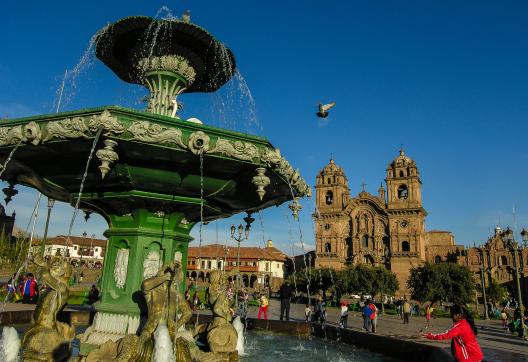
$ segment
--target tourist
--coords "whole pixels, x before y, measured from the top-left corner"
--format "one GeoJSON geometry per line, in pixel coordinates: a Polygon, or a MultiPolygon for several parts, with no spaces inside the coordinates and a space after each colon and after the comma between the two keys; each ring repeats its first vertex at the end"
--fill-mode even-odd
{"type": "Polygon", "coordinates": [[[285,281],[281,286],[279,290],[279,294],[281,306],[280,313],[280,320],[282,321],[285,313],[286,321],[289,321],[290,305],[290,299],[292,295],[292,289],[288,281],[285,281]]]}
{"type": "Polygon", "coordinates": [[[426,320],[426,325],[425,329],[429,328],[430,327],[430,323],[431,317],[433,310],[432,303],[426,307],[426,314],[425,312],[426,320]]]}
{"type": "Polygon", "coordinates": [[[372,331],[371,316],[373,312],[372,308],[369,307],[370,301],[371,300],[367,300],[364,304],[362,311],[363,321],[363,327],[367,333],[372,331]]]}
{"type": "Polygon", "coordinates": [[[12,277],[8,280],[7,285],[7,292],[6,301],[9,302],[16,300],[16,273],[14,273],[12,277]]]}
{"type": "Polygon", "coordinates": [[[267,313],[268,307],[268,299],[264,293],[260,296],[260,306],[258,314],[258,318],[260,321],[262,313],[264,314],[264,319],[268,319],[267,313]]]}
{"type": "Polygon", "coordinates": [[[312,316],[312,311],[309,304],[306,304],[305,313],[306,322],[309,322],[310,320],[311,314],[312,316]]]}
{"type": "Polygon", "coordinates": [[[93,304],[99,299],[99,291],[94,283],[91,288],[88,295],[88,304],[92,305],[93,304]]]}
{"type": "Polygon", "coordinates": [[[36,281],[32,273],[27,273],[23,284],[21,292],[22,294],[22,303],[29,304],[36,304],[38,297],[38,286],[36,281]]]}
{"type": "Polygon", "coordinates": [[[348,316],[348,305],[345,301],[341,302],[340,319],[339,326],[340,324],[340,327],[345,329],[347,328],[348,316]]]}
{"type": "Polygon", "coordinates": [[[407,300],[408,299],[405,299],[402,306],[403,314],[403,318],[404,324],[409,324],[409,317],[411,310],[411,306],[407,300]]]}
{"type": "Polygon", "coordinates": [[[82,283],[84,276],[83,270],[82,272],[81,270],[79,277],[79,283],[82,283]]]}
{"type": "Polygon", "coordinates": [[[377,322],[377,308],[373,302],[371,301],[368,305],[368,307],[372,310],[372,314],[370,316],[371,327],[371,331],[374,333],[376,332],[377,322]]]}
{"type": "Polygon", "coordinates": [[[507,312],[505,308],[503,308],[501,313],[502,327],[507,330],[508,328],[507,321],[508,323],[508,316],[507,312]]]}
{"type": "Polygon", "coordinates": [[[325,306],[324,304],[322,308],[320,320],[322,328],[324,328],[327,320],[327,311],[325,306]]]}
{"type": "Polygon", "coordinates": [[[475,362],[480,362],[484,357],[479,345],[476,337],[477,331],[474,321],[470,313],[463,306],[457,305],[453,305],[451,308],[451,317],[454,323],[450,330],[441,334],[434,334],[430,333],[423,335],[426,339],[439,340],[452,339],[452,352],[456,361],[475,362]]]}

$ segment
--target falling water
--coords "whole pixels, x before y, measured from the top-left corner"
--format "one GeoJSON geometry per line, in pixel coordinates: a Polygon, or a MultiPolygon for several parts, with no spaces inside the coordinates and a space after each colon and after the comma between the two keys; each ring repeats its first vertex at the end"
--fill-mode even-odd
{"type": "Polygon", "coordinates": [[[289,228],[289,234],[290,242],[292,250],[293,264],[293,271],[294,279],[293,277],[295,294],[297,297],[298,291],[297,283],[296,280],[296,273],[295,252],[295,245],[293,237],[292,224],[290,218],[290,216],[286,212],[286,217],[288,222],[289,228]]]}
{"type": "Polygon", "coordinates": [[[15,152],[21,144],[22,142],[22,140],[20,140],[13,148],[10,152],[6,160],[3,165],[0,165],[1,169],[0,170],[0,177],[2,176],[5,171],[15,152]]]}
{"type": "Polygon", "coordinates": [[[99,139],[102,132],[102,127],[97,133],[94,138],[89,156],[88,157],[83,176],[82,177],[79,190],[71,220],[70,221],[67,237],[65,240],[65,248],[71,236],[74,223],[79,210],[80,201],[82,193],[84,188],[84,184],[87,177],[88,173],[89,166],[99,139]]]}

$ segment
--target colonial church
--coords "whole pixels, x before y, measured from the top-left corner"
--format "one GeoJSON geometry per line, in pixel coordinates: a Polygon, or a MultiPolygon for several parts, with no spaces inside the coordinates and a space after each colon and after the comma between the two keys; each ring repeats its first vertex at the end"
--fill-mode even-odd
{"type": "Polygon", "coordinates": [[[426,231],[425,224],[427,213],[422,204],[420,173],[414,161],[401,150],[399,154],[386,168],[386,188],[381,184],[376,195],[372,195],[363,189],[357,196],[351,197],[347,179],[343,169],[336,164],[333,159],[320,171],[316,178],[316,201],[317,209],[314,215],[316,222],[316,267],[330,267],[338,270],[348,265],[363,263],[374,265],[384,265],[396,274],[400,284],[400,294],[406,293],[406,283],[410,268],[426,261],[436,262],[445,261],[452,254],[456,260],[457,250],[465,248],[455,245],[453,235],[448,231],[426,231]]]}

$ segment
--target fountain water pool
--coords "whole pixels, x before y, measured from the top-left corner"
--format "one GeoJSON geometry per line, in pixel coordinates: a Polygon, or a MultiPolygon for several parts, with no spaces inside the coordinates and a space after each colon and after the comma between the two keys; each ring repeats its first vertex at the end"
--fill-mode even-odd
{"type": "Polygon", "coordinates": [[[249,331],[246,335],[246,342],[245,349],[246,355],[241,358],[242,361],[263,362],[274,362],[278,360],[282,360],[292,362],[310,361],[315,362],[319,361],[329,362],[366,361],[373,362],[384,361],[386,362],[399,360],[390,357],[351,345],[313,337],[309,338],[298,336],[279,334],[266,331],[249,331]]]}

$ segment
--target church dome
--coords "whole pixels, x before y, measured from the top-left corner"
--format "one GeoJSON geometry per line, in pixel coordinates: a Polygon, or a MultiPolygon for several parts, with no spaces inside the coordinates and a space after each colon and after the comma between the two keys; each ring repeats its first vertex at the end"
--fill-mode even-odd
{"type": "Polygon", "coordinates": [[[403,149],[402,148],[399,152],[399,156],[398,156],[391,162],[390,167],[397,167],[414,166],[416,162],[409,157],[405,155],[405,153],[403,149]]]}
{"type": "Polygon", "coordinates": [[[342,168],[340,166],[336,165],[333,159],[330,159],[330,162],[325,166],[321,172],[321,174],[340,174],[340,175],[344,174],[344,172],[342,168]]]}

